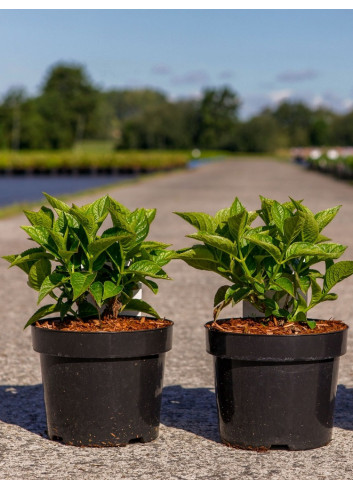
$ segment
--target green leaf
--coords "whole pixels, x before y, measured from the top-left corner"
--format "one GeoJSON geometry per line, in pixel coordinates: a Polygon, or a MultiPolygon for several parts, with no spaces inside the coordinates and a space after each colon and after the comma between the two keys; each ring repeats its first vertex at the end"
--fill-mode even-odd
{"type": "Polygon", "coordinates": [[[288,247],[286,254],[286,260],[290,260],[295,258],[299,258],[307,256],[313,256],[320,255],[321,250],[319,246],[311,243],[301,242],[295,242],[288,247]]]}
{"type": "Polygon", "coordinates": [[[165,273],[161,267],[152,261],[146,260],[141,260],[133,263],[127,268],[126,273],[133,273],[140,274],[144,276],[149,276],[153,278],[169,279],[168,275],[165,273]]]}
{"type": "Polygon", "coordinates": [[[109,298],[117,296],[123,289],[122,285],[117,286],[117,285],[110,281],[105,281],[104,283],[103,298],[102,296],[103,301],[104,301],[109,298]]]}
{"type": "Polygon", "coordinates": [[[87,214],[81,209],[74,204],[73,204],[71,209],[70,210],[70,214],[74,216],[76,220],[80,223],[84,230],[86,234],[89,238],[93,237],[97,231],[99,226],[98,225],[95,220],[94,216],[91,214],[87,214]]]}
{"type": "Polygon", "coordinates": [[[28,277],[28,284],[34,289],[39,291],[44,280],[51,272],[51,265],[49,260],[45,258],[42,258],[36,262],[31,266],[28,277]]]}
{"type": "Polygon", "coordinates": [[[237,197],[236,197],[232,204],[230,208],[230,216],[238,215],[240,213],[244,210],[245,210],[245,208],[237,197]]]}
{"type": "Polygon", "coordinates": [[[161,318],[160,317],[156,311],[146,302],[142,300],[138,299],[132,299],[126,304],[125,309],[145,313],[157,318],[161,318]]]}
{"type": "Polygon", "coordinates": [[[49,208],[43,207],[42,207],[40,211],[27,211],[25,210],[23,211],[26,216],[31,224],[34,226],[38,226],[50,229],[52,228],[54,217],[53,213],[49,208]]]}
{"type": "Polygon", "coordinates": [[[25,328],[32,324],[33,324],[40,319],[46,316],[55,312],[58,312],[58,304],[49,304],[51,305],[47,305],[43,306],[36,311],[27,322],[24,327],[25,328]]]}
{"type": "Polygon", "coordinates": [[[285,277],[281,277],[276,280],[275,279],[275,284],[276,284],[282,289],[292,296],[293,297],[295,297],[295,293],[293,284],[291,280],[285,277]]]}
{"type": "Polygon", "coordinates": [[[210,215],[200,212],[173,212],[188,222],[193,226],[200,231],[204,231],[212,234],[215,228],[215,223],[214,219],[210,215]]]}
{"type": "Polygon", "coordinates": [[[248,233],[244,235],[245,239],[257,245],[267,251],[276,261],[277,262],[279,262],[281,258],[281,252],[279,248],[278,248],[274,245],[271,237],[263,234],[257,233],[248,233]]]}
{"type": "Polygon", "coordinates": [[[137,209],[130,214],[127,218],[132,228],[135,235],[135,243],[141,243],[146,238],[149,232],[149,222],[147,218],[146,213],[144,209],[137,209]]]}
{"type": "Polygon", "coordinates": [[[89,209],[92,214],[97,222],[101,222],[104,220],[108,213],[108,208],[110,203],[109,198],[108,196],[103,196],[91,204],[90,203],[89,209]]]}
{"type": "Polygon", "coordinates": [[[166,244],[161,242],[153,241],[144,241],[141,245],[141,249],[149,250],[158,249],[162,249],[166,248],[170,246],[170,244],[166,244]]]}
{"type": "Polygon", "coordinates": [[[239,287],[238,283],[231,286],[230,286],[227,291],[225,295],[225,299],[226,303],[230,298],[232,300],[233,304],[234,305],[247,297],[247,295],[251,292],[251,288],[249,287],[239,287]]]}
{"type": "Polygon", "coordinates": [[[300,234],[304,226],[305,220],[305,216],[302,212],[298,211],[294,216],[286,218],[283,225],[284,235],[285,240],[287,244],[292,243],[296,237],[300,234]]]}
{"type": "Polygon", "coordinates": [[[228,220],[230,216],[230,208],[225,208],[220,210],[216,213],[214,218],[216,225],[220,225],[226,223],[228,220]]]}
{"type": "Polygon", "coordinates": [[[78,315],[80,318],[91,317],[97,317],[97,308],[92,304],[85,301],[79,303],[78,310],[78,315]]]}
{"type": "Polygon", "coordinates": [[[306,212],[306,217],[302,231],[302,241],[307,242],[314,243],[316,242],[319,235],[319,227],[317,222],[312,212],[307,209],[306,212]]]}
{"type": "Polygon", "coordinates": [[[314,216],[319,228],[320,233],[331,221],[332,221],[338,212],[341,207],[341,205],[335,207],[327,209],[323,211],[319,212],[314,216]]]}
{"type": "Polygon", "coordinates": [[[312,295],[311,300],[309,306],[312,307],[316,304],[320,302],[322,296],[322,292],[320,287],[315,278],[311,277],[310,280],[311,281],[312,295]]]}
{"type": "Polygon", "coordinates": [[[103,302],[103,285],[101,282],[97,281],[91,284],[89,288],[89,291],[92,295],[98,306],[101,307],[103,302]]]}
{"type": "Polygon", "coordinates": [[[42,301],[42,299],[63,283],[69,280],[69,277],[66,276],[62,273],[54,272],[47,276],[46,276],[42,283],[39,291],[38,304],[42,301]]]}
{"type": "Polygon", "coordinates": [[[157,209],[144,209],[146,216],[148,220],[149,225],[151,225],[151,224],[155,218],[157,209]]]}
{"type": "Polygon", "coordinates": [[[44,192],[43,193],[43,194],[46,198],[50,204],[54,209],[59,209],[59,210],[68,212],[70,209],[70,208],[67,204],[60,200],[44,192]]]}
{"type": "Polygon", "coordinates": [[[49,234],[49,230],[45,228],[40,226],[36,227],[32,226],[21,226],[22,229],[29,235],[31,239],[41,245],[47,245],[48,243],[49,234]]]}
{"type": "Polygon", "coordinates": [[[284,225],[285,219],[290,218],[291,216],[290,212],[278,202],[274,201],[271,211],[273,221],[276,226],[280,231],[283,235],[284,233],[284,225]]]}
{"type": "Polygon", "coordinates": [[[240,212],[240,213],[229,218],[228,223],[229,230],[231,234],[232,237],[239,243],[240,239],[241,239],[246,228],[248,218],[248,214],[246,210],[244,208],[244,210],[240,212]]]}
{"type": "Polygon", "coordinates": [[[325,294],[335,286],[339,282],[353,274],[353,261],[341,261],[330,266],[326,272],[324,280],[324,285],[323,290],[325,294]]]}
{"type": "Polygon", "coordinates": [[[72,300],[74,301],[90,288],[90,286],[95,279],[97,274],[95,273],[79,272],[75,272],[71,274],[70,280],[73,290],[73,296],[72,300]]]}
{"type": "Polygon", "coordinates": [[[311,328],[309,329],[315,329],[316,325],[316,322],[312,320],[308,320],[306,321],[307,325],[311,328]]]}
{"type": "MultiPolygon", "coordinates": [[[[45,251],[43,247],[39,247],[37,248],[31,248],[17,255],[13,255],[14,258],[11,263],[10,267],[15,266],[19,266],[26,263],[34,262],[42,258],[51,259],[53,259],[53,256],[45,251]]],[[[6,257],[2,257],[6,259],[8,258],[6,257]]]]}
{"type": "Polygon", "coordinates": [[[143,283],[145,285],[155,294],[159,293],[158,292],[158,284],[151,280],[147,279],[144,277],[139,277],[139,281],[143,283]]]}
{"type": "Polygon", "coordinates": [[[230,240],[224,237],[203,232],[198,232],[187,236],[203,242],[207,245],[211,247],[215,248],[232,256],[237,258],[237,245],[230,240]]]}
{"type": "Polygon", "coordinates": [[[130,236],[127,232],[126,234],[121,233],[121,234],[109,237],[100,238],[90,243],[87,248],[88,253],[92,256],[93,260],[96,260],[99,256],[102,253],[113,244],[117,242],[118,241],[130,236]]]}
{"type": "Polygon", "coordinates": [[[229,287],[229,285],[220,286],[216,293],[214,299],[214,307],[216,306],[223,301],[224,301],[225,297],[225,295],[229,287]]]}
{"type": "Polygon", "coordinates": [[[150,260],[156,263],[161,267],[165,265],[171,261],[171,259],[175,257],[175,252],[171,250],[155,250],[150,253],[150,260]]]}

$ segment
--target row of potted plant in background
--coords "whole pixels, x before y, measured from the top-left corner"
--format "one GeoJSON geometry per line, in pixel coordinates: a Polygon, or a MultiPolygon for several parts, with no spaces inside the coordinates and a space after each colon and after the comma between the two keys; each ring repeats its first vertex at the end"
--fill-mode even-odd
{"type": "Polygon", "coordinates": [[[315,149],[309,152],[306,155],[298,153],[294,155],[294,159],[297,163],[304,164],[308,169],[333,175],[335,177],[342,179],[348,179],[353,180],[353,148],[346,148],[345,151],[340,151],[333,149],[326,151],[322,151],[318,149],[315,149]]]}
{"type": "Polygon", "coordinates": [[[21,227],[37,245],[21,253],[4,257],[13,266],[19,266],[28,276],[28,285],[38,292],[38,302],[50,298],[49,303],[40,307],[25,324],[31,325],[33,348],[40,353],[49,438],[68,444],[87,446],[118,446],[134,441],[148,442],[158,437],[165,353],[172,347],[172,321],[161,318],[151,305],[135,296],[140,283],[156,294],[158,289],[157,279],[169,279],[163,267],[176,258],[195,268],[218,273],[226,282],[215,293],[213,319],[205,325],[208,352],[214,356],[216,392],[220,435],[223,442],[232,446],[251,449],[282,447],[293,449],[315,448],[327,444],[331,439],[339,357],[345,353],[348,327],[340,321],[311,319],[307,313],[322,301],[335,300],[338,296],[331,291],[337,283],[353,274],[353,261],[336,261],[347,248],[331,241],[322,232],[338,212],[339,206],[313,214],[301,201],[292,200],[282,203],[261,196],[261,209],[248,212],[237,197],[229,208],[219,210],[214,216],[199,212],[176,212],[197,230],[189,236],[199,243],[174,252],[169,245],[146,239],[157,210],[141,208],[131,211],[107,195],[84,207],[71,206],[45,193],[50,207],[44,206],[38,211],[25,211],[30,225],[21,227]],[[252,306],[256,312],[253,317],[218,319],[221,309],[241,301],[252,306]],[[123,315],[127,310],[143,312],[146,316],[123,315]],[[99,230],[108,217],[112,223],[101,234],[99,230]],[[316,269],[321,262],[326,270],[316,269]]]}

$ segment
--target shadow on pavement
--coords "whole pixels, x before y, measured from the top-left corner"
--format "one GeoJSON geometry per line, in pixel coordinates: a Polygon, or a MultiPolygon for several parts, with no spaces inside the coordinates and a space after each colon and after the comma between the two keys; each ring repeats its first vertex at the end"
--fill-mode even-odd
{"type": "MultiPolygon", "coordinates": [[[[163,390],[161,417],[161,423],[169,427],[177,428],[220,443],[215,394],[211,388],[185,388],[179,385],[166,386],[163,390]]],[[[35,385],[0,385],[0,422],[16,425],[44,438],[47,438],[46,431],[46,418],[42,384],[35,385]]],[[[343,385],[339,385],[337,389],[334,426],[346,430],[353,431],[353,388],[347,388],[343,385]]]]}
{"type": "Polygon", "coordinates": [[[42,383],[35,385],[4,385],[0,386],[0,421],[9,424],[16,425],[44,438],[48,438],[46,434],[46,418],[42,383]]]}
{"type": "Polygon", "coordinates": [[[353,388],[346,388],[343,384],[339,384],[337,390],[335,409],[334,426],[342,429],[347,430],[353,431],[353,388]]]}
{"type": "Polygon", "coordinates": [[[216,401],[214,391],[208,388],[185,388],[179,385],[168,386],[163,389],[161,416],[161,423],[169,427],[181,429],[213,441],[220,442],[218,430],[218,423],[216,401]]]}

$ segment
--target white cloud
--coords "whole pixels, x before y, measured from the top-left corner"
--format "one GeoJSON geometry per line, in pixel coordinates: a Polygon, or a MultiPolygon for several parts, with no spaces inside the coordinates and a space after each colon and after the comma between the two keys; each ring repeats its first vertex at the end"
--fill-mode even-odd
{"type": "Polygon", "coordinates": [[[281,89],[283,90],[278,90],[270,92],[268,95],[270,102],[277,104],[281,102],[286,99],[290,98],[293,94],[292,90],[288,89],[281,89]]]}

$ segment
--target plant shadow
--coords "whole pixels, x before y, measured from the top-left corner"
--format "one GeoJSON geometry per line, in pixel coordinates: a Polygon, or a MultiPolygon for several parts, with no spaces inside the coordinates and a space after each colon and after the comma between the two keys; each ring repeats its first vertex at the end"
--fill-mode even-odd
{"type": "MultiPolygon", "coordinates": [[[[166,386],[163,390],[161,416],[161,423],[169,427],[178,428],[216,442],[220,442],[215,394],[212,388],[185,388],[179,385],[166,386]]],[[[46,431],[47,427],[42,383],[34,385],[0,385],[0,422],[15,425],[44,438],[48,438],[46,431]]],[[[337,389],[334,422],[334,426],[346,430],[353,431],[353,389],[340,384],[337,389]]]]}
{"type": "Polygon", "coordinates": [[[42,383],[35,385],[0,385],[0,421],[9,424],[16,425],[44,438],[48,438],[46,431],[47,427],[42,383]]]}
{"type": "Polygon", "coordinates": [[[220,438],[218,430],[218,421],[215,392],[209,388],[185,388],[179,385],[166,386],[163,390],[161,416],[161,423],[169,427],[178,428],[216,442],[220,442],[220,438]]]}
{"type": "Polygon", "coordinates": [[[334,426],[346,430],[353,431],[353,388],[348,388],[341,384],[339,384],[337,390],[335,407],[334,426]]]}

